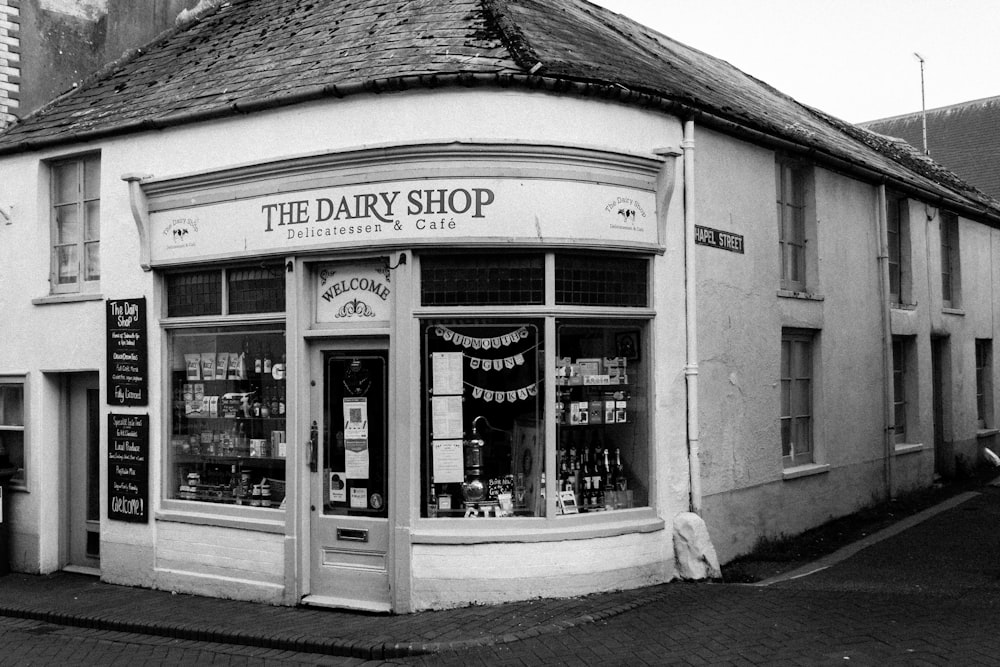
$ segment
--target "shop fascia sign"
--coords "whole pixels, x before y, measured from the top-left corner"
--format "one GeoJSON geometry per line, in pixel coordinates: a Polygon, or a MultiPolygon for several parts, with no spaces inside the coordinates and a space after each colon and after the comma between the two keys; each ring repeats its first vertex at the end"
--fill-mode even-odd
{"type": "Polygon", "coordinates": [[[605,183],[547,179],[492,179],[452,178],[402,181],[307,190],[279,195],[236,198],[185,208],[150,210],[151,259],[161,261],[310,248],[367,244],[425,244],[464,240],[581,240],[618,242],[639,246],[654,246],[658,243],[654,192],[605,183]]]}
{"type": "Polygon", "coordinates": [[[390,320],[393,298],[391,271],[384,262],[352,264],[343,263],[326,265],[316,271],[316,321],[325,323],[370,322],[390,320]]]}

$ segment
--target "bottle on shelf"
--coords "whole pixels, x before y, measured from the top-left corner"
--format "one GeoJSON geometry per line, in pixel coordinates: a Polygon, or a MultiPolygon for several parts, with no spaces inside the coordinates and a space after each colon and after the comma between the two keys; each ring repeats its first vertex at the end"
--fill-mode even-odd
{"type": "Polygon", "coordinates": [[[436,485],[434,484],[432,478],[428,498],[427,513],[427,517],[432,518],[437,516],[438,501],[436,485]]]}
{"type": "Polygon", "coordinates": [[[624,469],[621,463],[620,456],[620,448],[615,448],[615,461],[613,465],[612,482],[613,480],[614,488],[618,491],[623,491],[627,490],[627,480],[624,469]]]}

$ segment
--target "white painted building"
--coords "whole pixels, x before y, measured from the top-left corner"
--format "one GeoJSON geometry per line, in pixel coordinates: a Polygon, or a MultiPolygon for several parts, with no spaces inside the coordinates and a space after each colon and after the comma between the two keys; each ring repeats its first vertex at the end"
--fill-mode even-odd
{"type": "Polygon", "coordinates": [[[798,531],[975,463],[982,443],[993,436],[993,240],[1000,210],[993,201],[898,146],[814,112],[711,58],[585,2],[515,2],[298,4],[260,0],[219,6],[0,136],[0,266],[0,309],[6,321],[0,359],[0,442],[19,471],[4,500],[15,570],[83,569],[111,582],[283,604],[307,603],[399,612],[641,586],[675,578],[673,520],[690,509],[702,514],[722,561],[749,550],[758,538],[798,531]]]}

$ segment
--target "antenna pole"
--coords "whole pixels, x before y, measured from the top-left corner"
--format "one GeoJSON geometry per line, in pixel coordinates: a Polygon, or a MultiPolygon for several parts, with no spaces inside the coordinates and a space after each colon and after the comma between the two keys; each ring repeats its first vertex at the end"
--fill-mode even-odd
{"type": "Polygon", "coordinates": [[[923,151],[925,155],[929,155],[927,136],[927,126],[926,111],[925,96],[924,73],[924,58],[918,53],[914,52],[914,54],[920,63],[921,87],[921,103],[922,125],[922,129],[923,151]]]}

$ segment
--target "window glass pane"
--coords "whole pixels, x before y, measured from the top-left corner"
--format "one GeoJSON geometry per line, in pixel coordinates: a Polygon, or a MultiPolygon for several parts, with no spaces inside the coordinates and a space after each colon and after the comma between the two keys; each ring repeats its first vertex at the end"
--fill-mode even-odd
{"type": "Polygon", "coordinates": [[[167,297],[167,312],[170,317],[213,315],[222,315],[222,270],[207,271],[172,274],[166,277],[167,297]]]}
{"type": "MultiPolygon", "coordinates": [[[[647,354],[643,354],[646,323],[641,321],[623,321],[609,324],[605,320],[557,320],[557,365],[555,371],[557,402],[555,409],[557,436],[558,491],[575,501],[578,511],[589,512],[645,506],[649,501],[649,394],[647,382],[647,354]]],[[[568,511],[564,504],[558,504],[560,512],[568,511]]]]}
{"type": "Polygon", "coordinates": [[[782,453],[783,457],[788,457],[792,454],[791,447],[791,419],[782,419],[780,423],[782,444],[782,453]]]}
{"type": "Polygon", "coordinates": [[[422,329],[423,389],[423,415],[422,498],[425,516],[464,517],[468,512],[494,517],[497,510],[519,516],[545,516],[545,457],[541,365],[544,358],[543,327],[540,320],[509,320],[501,319],[425,321],[422,329]]]}
{"type": "Polygon", "coordinates": [[[262,268],[250,268],[230,269],[227,273],[229,284],[229,314],[280,312],[285,310],[285,274],[280,263],[262,268]]]}
{"type": "Polygon", "coordinates": [[[87,199],[97,199],[100,195],[100,189],[101,167],[99,156],[93,156],[84,160],[84,197],[87,199]]]}
{"type": "Polygon", "coordinates": [[[556,256],[555,283],[556,304],[563,305],[642,307],[648,305],[648,263],[645,259],[608,255],[581,255],[561,254],[556,256]]]}
{"type": "Polygon", "coordinates": [[[84,249],[85,251],[85,259],[84,280],[98,280],[100,277],[100,246],[99,242],[85,243],[84,249]]]}
{"type": "Polygon", "coordinates": [[[493,255],[429,256],[421,258],[421,304],[427,306],[460,305],[539,305],[544,302],[544,256],[539,255],[493,255]]]}
{"type": "Polygon", "coordinates": [[[0,425],[9,426],[23,426],[23,387],[20,385],[0,385],[0,425]]]}
{"type": "Polygon", "coordinates": [[[60,204],[77,201],[80,193],[78,177],[79,169],[76,161],[58,164],[53,167],[53,188],[54,204],[60,204]]]}
{"type": "Polygon", "coordinates": [[[77,246],[63,246],[55,248],[57,271],[57,280],[58,284],[71,284],[78,282],[79,264],[77,257],[77,246]]]}
{"type": "Polygon", "coordinates": [[[77,243],[81,240],[80,236],[81,232],[79,214],[79,207],[75,204],[57,207],[55,211],[56,219],[56,241],[59,244],[72,243],[77,243]]]}
{"type": "Polygon", "coordinates": [[[170,389],[173,400],[168,476],[163,486],[167,498],[277,509],[284,499],[285,481],[287,391],[284,378],[285,338],[283,330],[258,327],[237,330],[222,328],[172,335],[170,349],[170,389]]]}
{"type": "Polygon", "coordinates": [[[100,236],[100,201],[92,201],[85,204],[85,221],[84,240],[88,241],[99,240],[100,236]]]}
{"type": "Polygon", "coordinates": [[[25,479],[24,474],[25,457],[24,456],[24,435],[22,431],[0,431],[0,468],[13,467],[16,471],[11,481],[23,483],[25,479]]]}

